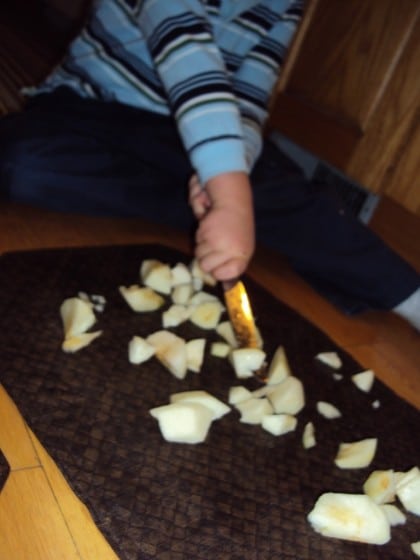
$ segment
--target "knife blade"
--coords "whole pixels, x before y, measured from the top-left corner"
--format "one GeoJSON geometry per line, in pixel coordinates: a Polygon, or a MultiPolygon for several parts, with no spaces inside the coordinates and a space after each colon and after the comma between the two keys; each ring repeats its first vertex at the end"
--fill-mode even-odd
{"type": "Polygon", "coordinates": [[[235,279],[235,280],[222,282],[226,306],[231,323],[240,347],[244,347],[255,348],[259,347],[258,336],[257,330],[249,298],[245,286],[241,280],[235,279]]]}
{"type": "MultiPolygon", "coordinates": [[[[255,322],[250,300],[243,282],[236,278],[235,280],[222,282],[225,302],[228,313],[239,347],[250,348],[261,348],[261,340],[255,322]]],[[[259,370],[254,372],[254,376],[261,381],[265,381],[266,375],[266,363],[259,370]]]]}

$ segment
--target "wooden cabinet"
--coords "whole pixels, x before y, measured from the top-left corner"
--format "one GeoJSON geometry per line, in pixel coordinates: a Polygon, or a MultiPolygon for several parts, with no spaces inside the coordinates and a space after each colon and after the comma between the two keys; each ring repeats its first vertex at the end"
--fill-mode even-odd
{"type": "Polygon", "coordinates": [[[304,20],[293,45],[273,102],[269,126],[278,130],[295,142],[343,171],[357,182],[374,192],[385,194],[420,216],[420,0],[309,0],[304,20]]]}

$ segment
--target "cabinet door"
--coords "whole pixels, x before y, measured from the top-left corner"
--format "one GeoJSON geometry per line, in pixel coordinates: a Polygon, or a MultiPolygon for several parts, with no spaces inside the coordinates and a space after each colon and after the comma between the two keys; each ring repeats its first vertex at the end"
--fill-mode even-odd
{"type": "Polygon", "coordinates": [[[273,103],[269,126],[280,131],[297,143],[342,170],[355,180],[375,192],[386,193],[413,211],[420,213],[420,0],[309,0],[305,19],[290,54],[273,103]]]}

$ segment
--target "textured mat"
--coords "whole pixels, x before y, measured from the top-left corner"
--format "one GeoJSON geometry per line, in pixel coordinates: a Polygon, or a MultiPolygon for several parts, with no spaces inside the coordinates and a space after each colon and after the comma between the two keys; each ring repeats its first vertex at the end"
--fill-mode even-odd
{"type": "Polygon", "coordinates": [[[10,467],[8,461],[0,449],[0,493],[8,477],[10,471],[10,467]]]}
{"type": "MultiPolygon", "coordinates": [[[[308,404],[300,414],[297,431],[277,439],[257,426],[241,424],[235,411],[213,424],[205,444],[193,446],[165,443],[148,409],[167,402],[170,393],[202,387],[226,402],[229,387],[238,383],[228,362],[206,354],[203,370],[179,382],[153,359],[142,366],[129,365],[126,346],[133,334],[146,335],[161,328],[161,312],[138,315],[131,311],[118,293],[117,286],[137,283],[139,265],[143,258],[157,258],[172,264],[190,258],[161,246],[146,246],[44,251],[8,254],[0,258],[0,327],[2,334],[0,354],[0,379],[28,422],[90,511],[121,559],[199,560],[207,558],[237,560],[406,559],[410,557],[409,543],[420,538],[420,519],[410,514],[406,526],[393,528],[391,543],[381,547],[328,539],[315,534],[305,519],[319,494],[326,491],[362,492],[362,484],[371,470],[384,468],[407,469],[420,462],[419,430],[420,415],[376,380],[370,394],[361,393],[348,378],[362,369],[327,337],[250,280],[246,281],[269,358],[279,343],[285,346],[293,372],[304,382],[308,404]],[[107,297],[106,311],[98,317],[98,325],[105,333],[90,346],[71,356],[61,351],[62,329],[58,310],[63,299],[81,291],[107,297]],[[342,471],[332,463],[339,443],[374,436],[379,438],[378,453],[369,469],[342,471]],[[343,361],[343,380],[334,380],[329,369],[313,360],[317,352],[337,350],[343,361]],[[319,445],[308,451],[301,448],[301,432],[307,420],[314,420],[319,445]],[[342,412],[342,418],[332,421],[321,418],[315,410],[317,400],[332,401],[342,412]],[[372,409],[372,402],[379,398],[380,409],[372,409]]],[[[202,331],[188,322],[175,331],[186,339],[204,335],[202,331]]],[[[208,333],[209,342],[217,338],[214,333],[208,333]]]]}

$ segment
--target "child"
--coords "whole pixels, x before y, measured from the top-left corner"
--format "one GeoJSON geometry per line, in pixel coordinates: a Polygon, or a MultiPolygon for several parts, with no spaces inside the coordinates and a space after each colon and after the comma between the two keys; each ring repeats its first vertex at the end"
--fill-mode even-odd
{"type": "MultiPolygon", "coordinates": [[[[0,126],[2,188],[11,198],[60,210],[119,215],[135,215],[185,228],[193,224],[182,187],[189,187],[189,201],[197,221],[195,252],[203,268],[220,280],[235,278],[245,271],[255,249],[255,239],[281,252],[310,283],[349,314],[369,308],[392,309],[419,293],[420,276],[360,223],[305,181],[300,170],[261,137],[269,99],[302,12],[301,0],[142,0],[99,0],[81,34],[73,41],[64,60],[38,88],[29,92],[33,96],[23,113],[5,118],[0,126]]],[[[415,303],[414,324],[420,319],[419,305],[415,303]]]]}

